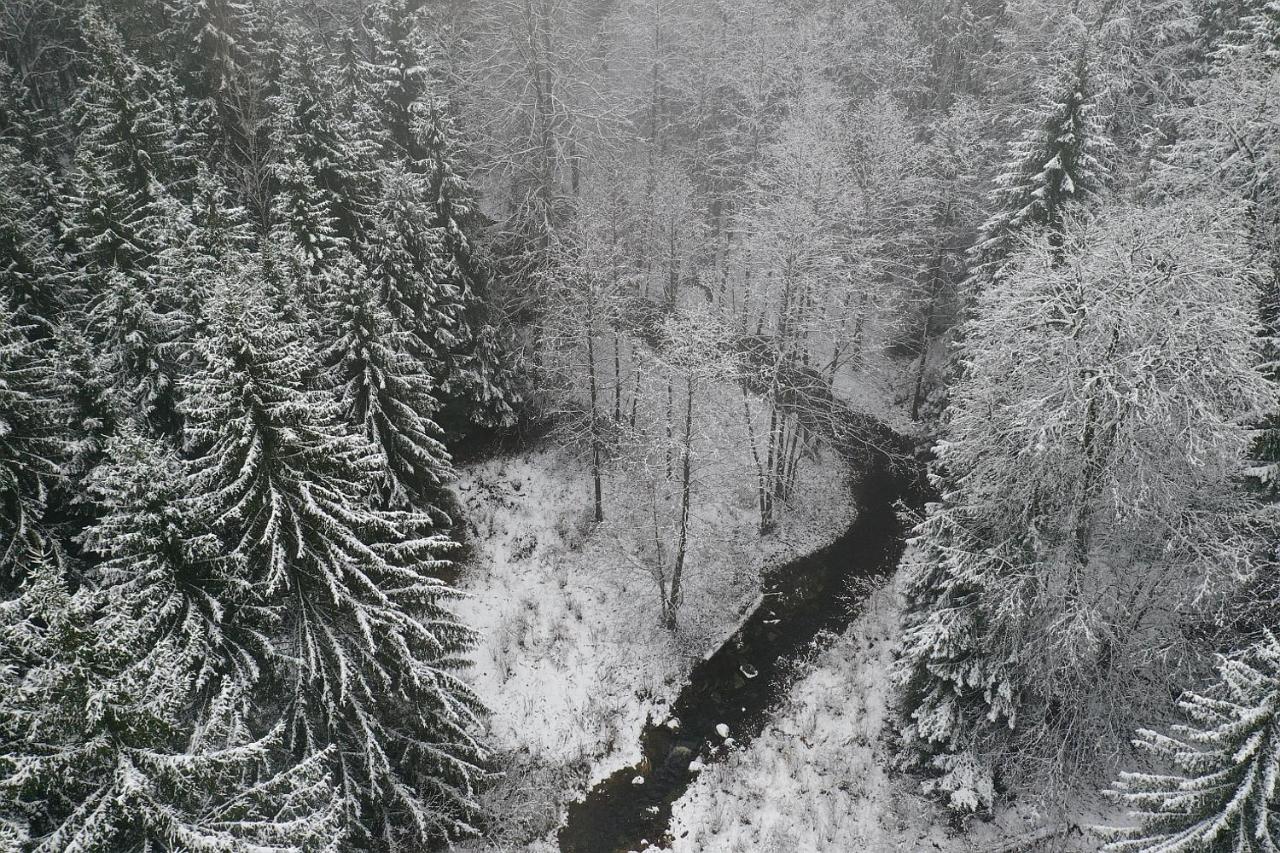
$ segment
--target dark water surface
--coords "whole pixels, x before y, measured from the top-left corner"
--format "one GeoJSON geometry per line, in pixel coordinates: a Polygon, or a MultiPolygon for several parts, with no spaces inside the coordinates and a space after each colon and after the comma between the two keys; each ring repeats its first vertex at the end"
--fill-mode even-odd
{"type": "Polygon", "coordinates": [[[651,721],[641,735],[643,761],[613,774],[568,808],[567,822],[558,835],[562,853],[615,853],[642,849],[644,841],[661,845],[667,837],[672,807],[696,774],[688,769],[694,757],[707,764],[728,755],[717,726],[728,726],[728,735],[740,747],[760,734],[776,701],[784,696],[794,671],[790,664],[824,631],[841,631],[851,619],[850,580],[891,574],[902,552],[904,531],[894,507],[898,500],[916,506],[922,501],[915,466],[875,461],[855,483],[850,497],[859,509],[855,521],[835,542],[816,552],[774,569],[764,578],[762,603],[716,652],[696,666],[670,712],[681,724],[674,730],[660,721],[651,721]],[[644,784],[634,784],[635,777],[643,777],[644,784]]]}

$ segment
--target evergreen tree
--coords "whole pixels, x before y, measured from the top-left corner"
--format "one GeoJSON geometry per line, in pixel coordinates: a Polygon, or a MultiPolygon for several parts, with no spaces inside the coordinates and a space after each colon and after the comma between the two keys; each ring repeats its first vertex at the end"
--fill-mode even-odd
{"type": "Polygon", "coordinates": [[[334,282],[324,314],[332,328],[332,341],[322,354],[323,372],[337,389],[343,416],[376,450],[379,469],[374,483],[381,503],[386,506],[413,508],[430,513],[442,526],[449,523],[448,515],[437,505],[443,495],[443,483],[452,477],[448,453],[443,444],[444,434],[431,418],[439,406],[432,393],[433,382],[425,363],[411,355],[407,333],[396,329],[364,271],[353,263],[346,266],[346,275],[334,282]]]}
{"type": "Polygon", "coordinates": [[[367,232],[372,203],[378,194],[369,146],[356,144],[351,137],[352,122],[344,122],[338,111],[338,100],[327,64],[312,39],[299,33],[289,43],[284,54],[280,92],[271,99],[274,111],[272,141],[278,155],[275,177],[278,185],[276,221],[309,258],[314,268],[324,267],[367,232]]]}
{"type": "Polygon", "coordinates": [[[966,285],[972,290],[999,276],[1010,254],[1017,248],[1019,232],[1027,228],[1046,228],[1053,234],[1060,233],[1064,215],[1073,207],[1086,207],[1100,190],[1105,178],[1105,162],[1110,145],[1092,102],[1090,44],[1084,44],[1072,66],[1046,82],[1045,99],[1030,118],[1027,129],[1011,147],[1007,166],[998,176],[990,199],[995,211],[982,226],[968,257],[969,277],[966,285]]]}
{"type": "Polygon", "coordinates": [[[92,14],[86,15],[84,27],[95,69],[73,107],[78,135],[67,203],[71,246],[70,278],[89,339],[104,347],[105,364],[117,389],[162,431],[173,431],[176,369],[168,350],[179,322],[153,275],[158,255],[182,235],[182,202],[195,172],[183,148],[174,119],[172,81],[138,63],[125,50],[119,36],[92,14]]]}
{"type": "Polygon", "coordinates": [[[189,369],[193,360],[192,350],[205,324],[205,304],[209,297],[211,284],[225,268],[238,262],[254,248],[254,236],[243,207],[237,205],[220,178],[202,165],[197,171],[194,194],[190,205],[170,204],[165,238],[150,277],[153,282],[154,301],[161,305],[166,315],[170,360],[184,370],[189,369]]]}
{"type": "Polygon", "coordinates": [[[280,728],[256,738],[251,734],[248,686],[256,676],[256,655],[223,622],[242,595],[210,535],[193,535],[181,495],[178,461],[159,446],[127,433],[113,442],[86,487],[103,514],[84,537],[85,549],[105,559],[95,573],[99,583],[72,591],[52,561],[36,557],[30,580],[0,623],[6,657],[5,698],[0,701],[0,725],[11,737],[0,763],[0,811],[24,819],[35,850],[140,851],[171,849],[286,851],[332,849],[336,814],[322,755],[276,770],[280,728]]]}
{"type": "Polygon", "coordinates": [[[499,334],[483,303],[487,276],[470,238],[480,228],[480,218],[471,188],[462,176],[447,103],[435,91],[430,50],[423,33],[423,12],[404,0],[384,0],[377,8],[373,58],[369,72],[372,90],[376,92],[390,156],[399,161],[402,174],[385,174],[382,221],[397,224],[381,237],[400,236],[400,247],[384,243],[373,250],[378,254],[369,264],[370,269],[408,259],[416,273],[414,280],[423,291],[402,294],[410,312],[399,310],[398,294],[389,294],[388,303],[394,317],[421,341],[423,356],[441,360],[435,375],[439,395],[452,427],[462,431],[467,423],[490,427],[510,422],[516,394],[506,379],[507,366],[501,363],[499,334]],[[411,325],[406,321],[411,311],[416,316],[411,325]]]}
{"type": "Polygon", "coordinates": [[[1194,853],[1209,851],[1249,853],[1280,850],[1280,819],[1275,812],[1280,776],[1280,644],[1270,632],[1239,656],[1221,658],[1218,665],[1219,681],[1208,693],[1186,693],[1178,702],[1188,721],[1173,727],[1171,736],[1140,729],[1136,744],[1169,772],[1124,772],[1110,794],[1129,809],[1137,825],[1109,831],[1112,841],[1103,848],[1110,853],[1194,853]]]}
{"type": "Polygon", "coordinates": [[[31,340],[36,335],[11,312],[0,313],[0,590],[12,589],[22,578],[22,568],[31,551],[44,548],[39,527],[50,488],[62,474],[60,465],[65,448],[65,389],[51,364],[49,339],[31,340]]]}
{"type": "Polygon", "coordinates": [[[61,384],[66,390],[68,427],[65,469],[70,493],[63,502],[64,508],[75,502],[81,481],[101,460],[108,441],[129,421],[129,414],[113,384],[98,347],[76,328],[60,327],[56,343],[56,365],[61,384]]]}
{"type": "Polygon", "coordinates": [[[117,32],[90,11],[83,21],[83,35],[89,47],[88,64],[93,70],[78,95],[72,110],[77,137],[69,184],[68,208],[70,235],[76,248],[75,261],[83,277],[90,279],[90,293],[95,292],[93,275],[111,269],[132,272],[143,270],[154,252],[154,233],[160,211],[155,208],[164,195],[183,195],[176,190],[187,185],[195,170],[186,154],[174,141],[180,137],[175,121],[173,81],[137,61],[127,52],[117,32]]]}
{"type": "Polygon", "coordinates": [[[201,515],[218,528],[232,558],[242,561],[279,621],[278,644],[289,651],[273,658],[273,696],[283,696],[291,749],[304,753],[335,745],[332,767],[341,791],[351,844],[397,850],[470,832],[476,812],[472,790],[484,752],[472,736],[480,703],[455,674],[474,639],[443,607],[456,593],[429,573],[444,565],[441,555],[451,543],[433,531],[432,518],[417,511],[384,512],[368,506],[371,479],[380,472],[375,450],[344,426],[336,399],[304,386],[312,358],[293,329],[271,317],[262,293],[240,281],[226,284],[209,316],[217,318],[203,348],[205,370],[193,377],[187,408],[194,459],[188,481],[191,493],[201,496],[201,515]]]}
{"type": "Polygon", "coordinates": [[[64,309],[60,263],[55,251],[53,235],[41,227],[42,216],[31,202],[31,196],[25,191],[32,166],[15,147],[0,142],[0,260],[0,291],[7,303],[4,307],[34,334],[47,337],[64,309]]]}
{"type": "Polygon", "coordinates": [[[449,310],[448,300],[439,293],[440,259],[443,254],[443,234],[431,224],[431,210],[422,176],[393,163],[384,167],[383,192],[378,204],[377,226],[364,244],[362,254],[369,274],[380,290],[380,297],[398,330],[407,334],[411,355],[426,365],[437,382],[443,382],[447,376],[446,355],[455,340],[453,333],[456,318],[449,310]]]}
{"type": "Polygon", "coordinates": [[[188,79],[186,88],[196,99],[210,97],[225,110],[248,61],[244,32],[249,14],[249,5],[241,0],[169,0],[168,5],[171,31],[169,38],[188,79]]]}
{"type": "Polygon", "coordinates": [[[430,223],[440,232],[443,254],[436,266],[440,310],[450,317],[453,341],[438,341],[437,352],[448,353],[448,372],[442,383],[442,394],[457,412],[458,425],[469,423],[492,428],[509,423],[513,417],[511,404],[516,394],[505,378],[510,374],[500,360],[500,349],[487,304],[482,300],[487,285],[484,265],[476,255],[469,235],[478,229],[479,216],[472,191],[455,166],[457,154],[450,134],[450,121],[442,102],[433,99],[419,115],[419,133],[425,152],[427,186],[435,213],[430,223]]]}

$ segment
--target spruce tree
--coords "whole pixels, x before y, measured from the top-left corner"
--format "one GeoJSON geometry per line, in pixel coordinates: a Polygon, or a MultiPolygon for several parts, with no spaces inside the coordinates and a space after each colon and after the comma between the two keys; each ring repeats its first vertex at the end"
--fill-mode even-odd
{"type": "Polygon", "coordinates": [[[1207,851],[1260,852],[1280,850],[1280,816],[1275,810],[1280,796],[1280,644],[1270,632],[1241,655],[1219,659],[1219,682],[1205,693],[1187,693],[1177,702],[1187,719],[1168,735],[1140,729],[1135,745],[1147,752],[1164,772],[1123,772],[1110,794],[1128,808],[1137,825],[1110,831],[1111,841],[1103,848],[1110,853],[1193,853],[1207,851]]]}
{"type": "Polygon", "coordinates": [[[502,363],[497,331],[492,322],[488,306],[482,298],[486,290],[486,271],[472,244],[471,236],[478,228],[477,206],[471,189],[458,170],[450,120],[442,101],[432,98],[418,116],[428,191],[435,210],[431,223],[440,232],[442,255],[436,264],[440,310],[451,318],[452,341],[440,341],[436,351],[448,352],[448,372],[441,390],[447,402],[452,403],[459,426],[468,422],[487,428],[509,423],[513,416],[511,404],[516,394],[506,381],[508,373],[502,363]]]}
{"type": "Polygon", "coordinates": [[[65,450],[66,390],[51,361],[51,340],[39,337],[12,312],[0,312],[0,590],[12,589],[22,578],[22,568],[31,551],[44,548],[41,523],[50,489],[62,475],[61,463],[65,450]]]}
{"type": "Polygon", "coordinates": [[[471,239],[481,225],[473,191],[462,174],[448,103],[436,93],[431,71],[433,63],[423,29],[423,11],[402,0],[386,0],[377,7],[373,58],[369,72],[386,133],[386,143],[402,174],[384,176],[381,221],[396,223],[391,233],[402,236],[400,247],[376,246],[377,258],[368,265],[373,271],[398,251],[407,250],[421,292],[403,294],[416,317],[410,325],[394,293],[387,298],[394,317],[421,340],[424,356],[440,360],[435,376],[450,428],[460,432],[470,424],[493,427],[511,421],[515,392],[506,379],[499,333],[483,302],[488,277],[471,239]]]}
{"type": "Polygon", "coordinates": [[[205,369],[192,378],[187,408],[193,454],[187,487],[200,498],[202,516],[218,529],[231,557],[242,562],[280,625],[267,696],[283,697],[291,748],[304,753],[335,746],[331,766],[340,789],[351,845],[384,849],[409,848],[471,832],[476,810],[472,791],[484,753],[472,735],[481,705],[456,674],[474,640],[444,606],[456,593],[431,574],[442,567],[449,540],[433,531],[433,520],[421,511],[382,511],[369,505],[369,491],[380,468],[375,449],[345,425],[335,398],[305,386],[313,358],[294,329],[272,317],[262,294],[242,280],[224,284],[210,316],[218,318],[202,348],[205,369]]]}
{"type": "Polygon", "coordinates": [[[110,268],[132,273],[144,269],[155,249],[153,232],[160,213],[155,207],[162,197],[188,185],[195,168],[186,152],[174,142],[179,138],[174,109],[175,91],[172,79],[138,62],[126,49],[117,32],[91,12],[86,14],[82,25],[91,72],[71,109],[77,137],[69,184],[68,213],[76,263],[93,294],[93,275],[110,268]]]}
{"type": "Polygon", "coordinates": [[[116,388],[162,431],[173,431],[177,370],[168,351],[175,329],[181,325],[153,276],[157,257],[182,234],[182,198],[188,193],[195,169],[181,144],[174,118],[172,81],[136,61],[125,49],[117,33],[91,13],[83,23],[95,70],[81,91],[73,109],[78,135],[67,200],[70,248],[69,279],[78,303],[70,321],[83,323],[90,340],[101,347],[116,388]]]}
{"type": "Polygon", "coordinates": [[[330,342],[322,354],[323,373],[336,389],[344,418],[375,448],[379,469],[374,481],[380,503],[385,506],[417,509],[431,514],[440,524],[448,525],[448,516],[439,506],[445,482],[452,477],[448,453],[443,444],[444,434],[432,418],[439,405],[433,395],[433,381],[426,363],[412,356],[408,332],[395,328],[390,316],[381,303],[375,286],[353,261],[332,281],[324,315],[331,328],[330,342]]]}
{"type": "Polygon", "coordinates": [[[171,32],[167,35],[187,78],[187,88],[194,98],[212,98],[223,111],[227,108],[248,62],[244,32],[249,16],[249,5],[241,0],[169,0],[171,32]]]}
{"type": "Polygon", "coordinates": [[[34,851],[149,851],[159,849],[294,851],[332,849],[337,813],[322,754],[280,766],[281,727],[255,735],[248,688],[257,675],[256,636],[225,624],[243,600],[245,590],[209,535],[193,531],[182,494],[177,460],[161,446],[126,432],[113,442],[86,487],[102,516],[82,537],[86,551],[103,559],[94,572],[95,582],[72,589],[55,561],[35,554],[28,582],[0,618],[4,698],[0,699],[0,726],[9,736],[0,764],[0,812],[24,825],[34,851]]]}
{"type": "Polygon", "coordinates": [[[274,173],[278,184],[275,221],[319,270],[365,235],[377,189],[369,147],[357,145],[349,135],[353,125],[339,116],[337,95],[328,64],[311,38],[299,32],[288,44],[284,53],[280,93],[271,99],[274,115],[271,140],[279,158],[274,173]]]}
{"type": "Polygon", "coordinates": [[[431,225],[425,185],[421,176],[393,163],[384,167],[383,190],[377,209],[377,225],[362,246],[364,264],[397,331],[405,335],[405,343],[410,355],[426,366],[437,387],[448,379],[447,348],[453,344],[455,319],[439,292],[439,259],[443,252],[443,234],[431,225]]]}
{"type": "Polygon", "coordinates": [[[982,226],[968,257],[969,276],[966,285],[972,292],[998,276],[1011,253],[1017,248],[1018,234],[1027,228],[1044,228],[1055,234],[1061,231],[1064,216],[1073,207],[1086,207],[1102,188],[1110,143],[1092,101],[1090,45],[1085,43],[1073,64],[1045,82],[1045,99],[1031,115],[1023,135],[1011,145],[1007,165],[997,177],[990,201],[995,211],[982,226]]]}
{"type": "Polygon", "coordinates": [[[67,507],[78,497],[80,481],[101,461],[108,442],[129,420],[129,411],[115,387],[107,367],[107,357],[77,328],[65,326],[59,329],[55,347],[55,366],[67,405],[66,458],[63,466],[71,493],[63,503],[67,507]]]}
{"type": "Polygon", "coordinates": [[[14,147],[0,142],[0,260],[0,291],[6,302],[5,308],[16,315],[35,335],[48,336],[65,308],[62,290],[61,264],[56,252],[53,235],[42,226],[42,217],[26,190],[33,165],[14,147]]]}

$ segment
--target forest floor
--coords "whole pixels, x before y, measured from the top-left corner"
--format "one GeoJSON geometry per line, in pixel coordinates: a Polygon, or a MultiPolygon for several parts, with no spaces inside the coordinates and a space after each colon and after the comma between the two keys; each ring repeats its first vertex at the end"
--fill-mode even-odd
{"type": "Polygon", "coordinates": [[[832,539],[853,520],[850,502],[830,498],[846,493],[847,468],[829,452],[805,467],[794,503],[770,535],[758,536],[753,471],[726,459],[704,478],[714,485],[697,505],[686,572],[685,600],[677,633],[660,626],[657,583],[630,553],[643,528],[624,477],[609,477],[604,484],[606,522],[596,525],[591,520],[589,470],[566,451],[545,447],[487,461],[462,469],[455,489],[468,519],[470,546],[460,584],[469,597],[454,607],[459,616],[481,633],[469,679],[491,710],[488,738],[506,775],[487,795],[494,814],[495,837],[475,849],[510,850],[552,832],[559,823],[562,805],[605,775],[638,759],[638,737],[648,716],[661,717],[697,660],[720,644],[756,600],[762,568],[811,552],[832,539]]]}
{"type": "MultiPolygon", "coordinates": [[[[831,541],[852,522],[845,465],[829,450],[806,462],[794,499],[777,528],[764,538],[758,535],[753,470],[726,435],[700,474],[680,628],[673,634],[660,625],[657,585],[633,553],[645,526],[634,483],[618,472],[604,478],[604,523],[591,519],[590,474],[584,461],[550,441],[530,449],[462,467],[455,490],[469,527],[460,586],[469,596],[456,607],[459,616],[481,633],[469,681],[492,710],[487,737],[502,775],[484,795],[491,821],[486,838],[461,845],[469,853],[552,853],[565,804],[614,771],[639,759],[639,735],[647,718],[662,719],[695,662],[726,638],[755,601],[762,569],[809,552],[831,541]]],[[[888,732],[891,660],[898,633],[898,599],[891,582],[874,593],[848,630],[801,663],[795,685],[760,738],[704,771],[674,808],[671,853],[888,853],[892,851],[996,852],[1048,824],[1031,797],[961,831],[920,790],[919,781],[892,771],[888,732]]],[[[900,430],[911,429],[904,412],[910,365],[883,362],[837,390],[900,430]]],[[[1075,836],[1013,850],[1091,851],[1097,842],[1075,836]]]]}

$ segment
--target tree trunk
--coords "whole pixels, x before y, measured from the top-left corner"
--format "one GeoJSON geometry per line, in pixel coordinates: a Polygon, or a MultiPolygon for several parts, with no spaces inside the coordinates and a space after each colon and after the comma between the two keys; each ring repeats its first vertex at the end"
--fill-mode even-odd
{"type": "Polygon", "coordinates": [[[595,350],[594,311],[589,309],[588,316],[587,345],[589,380],[590,410],[590,429],[592,449],[592,472],[594,491],[594,518],[597,523],[603,521],[601,473],[601,443],[598,419],[598,389],[595,350]]]}
{"type": "Polygon", "coordinates": [[[694,382],[692,376],[686,376],[687,391],[685,427],[682,445],[681,506],[677,546],[671,579],[670,598],[670,621],[668,627],[673,630],[676,626],[675,616],[681,603],[681,585],[688,540],[688,531],[691,500],[691,453],[694,395],[694,382]]]}

